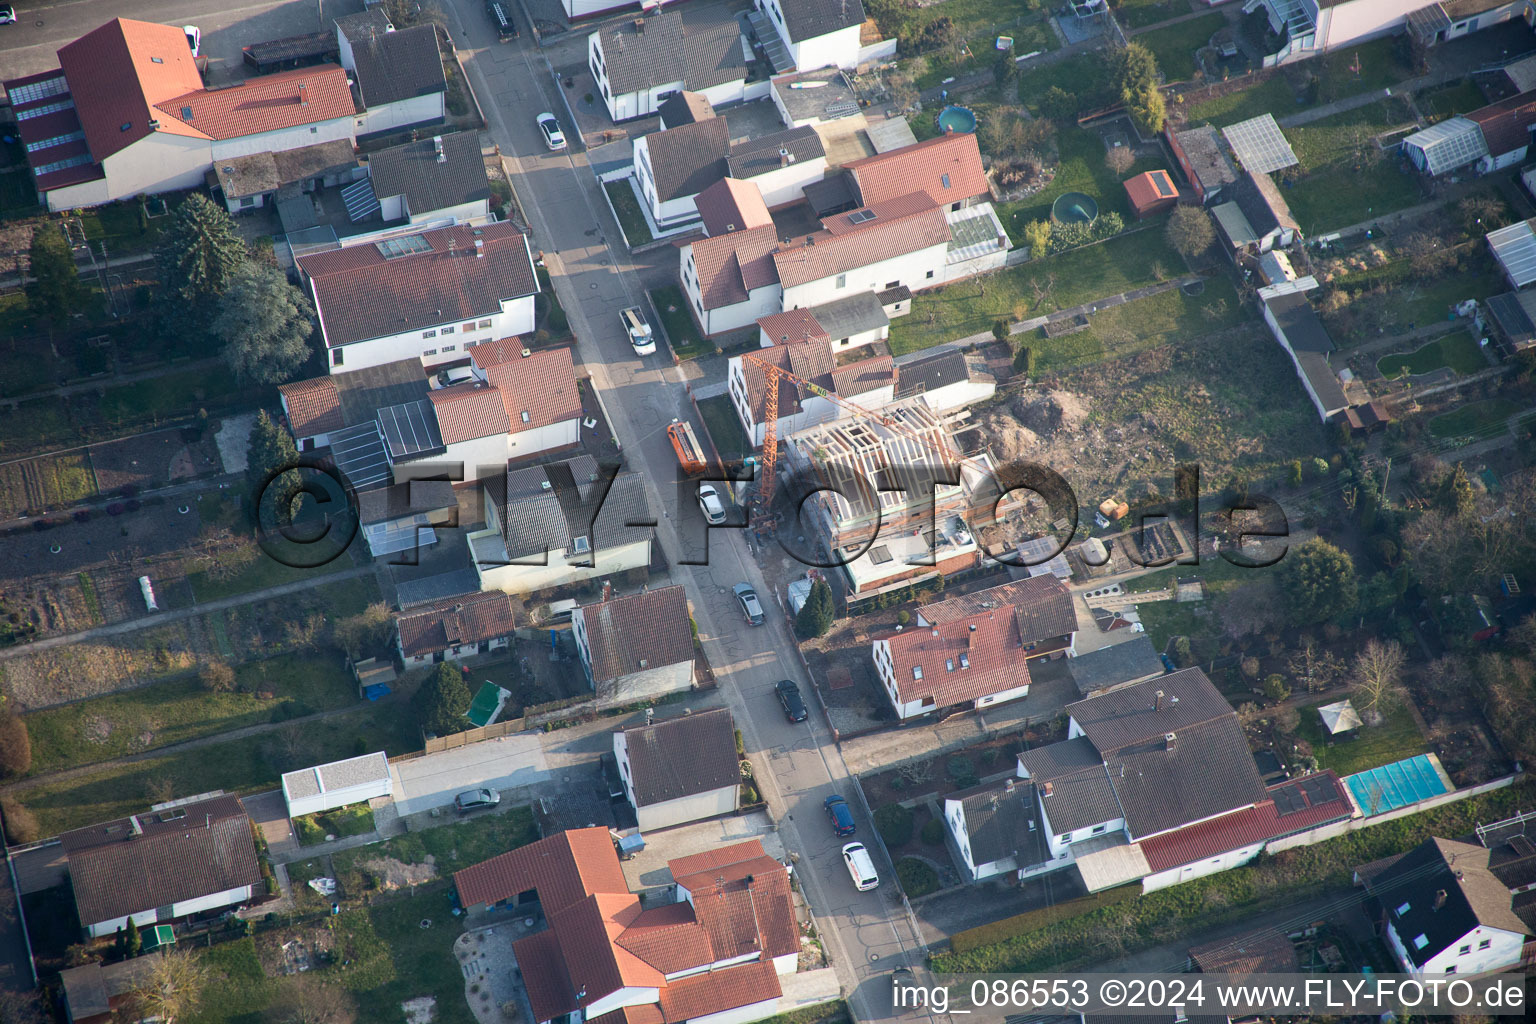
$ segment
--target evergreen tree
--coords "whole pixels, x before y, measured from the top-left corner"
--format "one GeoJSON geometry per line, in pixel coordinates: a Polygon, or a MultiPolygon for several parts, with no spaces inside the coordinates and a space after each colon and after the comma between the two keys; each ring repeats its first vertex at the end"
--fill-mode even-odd
{"type": "Polygon", "coordinates": [[[1439,497],[1441,506],[1449,514],[1459,519],[1467,518],[1472,512],[1475,505],[1476,496],[1463,464],[1458,463],[1454,471],[1445,477],[1439,497]]]}
{"type": "Polygon", "coordinates": [[[830,588],[824,579],[816,579],[813,584],[805,603],[796,617],[796,632],[803,640],[825,635],[831,627],[835,619],[835,609],[830,588]]]}
{"type": "Polygon", "coordinates": [[[220,301],[220,309],[211,326],[211,333],[223,346],[223,354],[239,381],[274,385],[288,380],[311,356],[310,340],[315,327],[315,313],[309,298],[274,267],[248,262],[234,273],[220,301]]]}
{"type": "Polygon", "coordinates": [[[73,254],[63,234],[55,224],[45,223],[33,231],[29,253],[29,269],[33,280],[26,285],[27,304],[33,311],[47,317],[56,325],[63,323],[80,305],[86,290],[81,286],[73,254]]]}
{"type": "Polygon", "coordinates": [[[247,478],[253,515],[257,522],[285,524],[291,520],[294,501],[298,494],[301,482],[295,468],[300,460],[290,435],[263,411],[259,412],[249,436],[247,478]]]}
{"type": "Polygon", "coordinates": [[[438,665],[423,683],[414,698],[414,707],[423,730],[438,735],[447,735],[467,729],[469,724],[465,716],[471,704],[472,698],[459,668],[448,663],[438,665]]]}
{"type": "Polygon", "coordinates": [[[138,927],[134,919],[130,917],[127,924],[124,939],[124,956],[131,958],[139,955],[142,949],[142,938],[138,927]]]}
{"type": "Polygon", "coordinates": [[[214,301],[225,292],[235,275],[249,260],[248,252],[229,213],[200,193],[192,193],[178,206],[162,236],[158,248],[164,302],[171,304],[177,318],[205,324],[211,321],[215,313],[214,301]]]}
{"type": "Polygon", "coordinates": [[[1352,559],[1346,552],[1320,538],[1315,538],[1288,554],[1282,565],[1282,584],[1296,624],[1303,625],[1334,619],[1353,611],[1356,605],[1358,585],[1352,559]]]}

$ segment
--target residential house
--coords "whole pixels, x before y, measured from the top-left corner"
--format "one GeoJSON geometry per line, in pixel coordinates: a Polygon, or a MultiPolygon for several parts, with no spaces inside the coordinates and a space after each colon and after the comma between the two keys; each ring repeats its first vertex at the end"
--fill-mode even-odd
{"type": "Polygon", "coordinates": [[[116,1024],[125,1018],[121,1015],[134,995],[148,983],[159,959],[158,954],[151,953],[110,964],[94,961],[59,972],[59,987],[68,1024],[116,1024]]]}
{"type": "Polygon", "coordinates": [[[1220,133],[1213,127],[1207,125],[1178,132],[1169,129],[1164,131],[1164,137],[1200,205],[1208,205],[1224,197],[1226,190],[1238,181],[1238,173],[1226,151],[1220,133]]]}
{"type": "Polygon", "coordinates": [[[1264,66],[1269,67],[1324,54],[1406,29],[1416,35],[1426,45],[1433,45],[1525,15],[1528,0],[1401,0],[1342,0],[1336,3],[1319,2],[1297,3],[1292,0],[1254,0],[1254,9],[1263,8],[1272,31],[1284,40],[1278,51],[1263,58],[1264,66]]]}
{"type": "Polygon", "coordinates": [[[991,374],[973,366],[971,358],[959,348],[948,348],[901,362],[898,367],[897,398],[918,398],[938,415],[992,398],[996,391],[996,378],[991,374]]]}
{"type": "Polygon", "coordinates": [[[1145,172],[1124,181],[1124,186],[1132,209],[1138,220],[1158,215],[1173,208],[1178,202],[1179,192],[1167,170],[1159,169],[1145,172]]]}
{"type": "Polygon", "coordinates": [[[538,904],[548,928],[515,942],[513,949],[536,1024],[580,1018],[679,1024],[690,1021],[748,1024],[781,1011],[782,978],[795,972],[801,942],[787,870],[753,840],[669,862],[677,893],[674,904],[643,904],[627,887],[608,829],[598,827],[561,832],[454,873],[455,886],[464,907],[538,904]]]}
{"type": "Polygon", "coordinates": [[[79,921],[88,939],[111,937],[131,919],[141,928],[250,902],[263,882],[257,859],[253,824],[236,796],[220,796],[189,803],[161,805],[148,812],[67,832],[60,837],[79,921]]]}
{"type": "Polygon", "coordinates": [[[128,197],[198,187],[216,164],[255,153],[285,151],[354,137],[356,111],[345,70],[334,65],[277,73],[210,90],[204,87],[185,35],[179,27],[116,18],[58,50],[60,68],[4,83],[38,193],[52,211],[92,206],[128,197]]]}
{"type": "Polygon", "coordinates": [[[1264,320],[1295,365],[1298,376],[1322,421],[1326,422],[1349,407],[1350,403],[1328,358],[1335,346],[1302,290],[1285,290],[1282,286],[1270,286],[1259,291],[1264,320]]]}
{"type": "Polygon", "coordinates": [[[1143,632],[1123,641],[1072,657],[1067,664],[1068,672],[1080,696],[1091,697],[1119,688],[1151,680],[1164,674],[1165,666],[1150,639],[1143,632]]]}
{"type": "Polygon", "coordinates": [[[689,690],[694,682],[694,645],[689,606],[683,587],[674,585],[621,597],[611,597],[611,588],[605,585],[604,600],[576,608],[571,615],[572,635],[589,685],[601,703],[622,703],[689,690]]]}
{"type": "Polygon", "coordinates": [[[802,72],[830,66],[851,70],[859,64],[861,27],[867,18],[861,0],[757,0],[758,17],[754,27],[765,22],[778,35],[794,69],[802,72]]]}
{"type": "Polygon", "coordinates": [[[326,811],[391,795],[391,779],[386,752],[379,751],[286,773],[281,777],[281,788],[289,818],[326,811]]]}
{"type": "Polygon", "coordinates": [[[712,116],[692,123],[642,136],[634,141],[634,162],[636,178],[656,225],[663,228],[694,219],[698,214],[694,197],[728,175],[725,156],[729,146],[729,132],[724,118],[712,116]]]}
{"type": "Polygon", "coordinates": [[[356,492],[356,507],[359,526],[370,555],[375,558],[407,551],[414,552],[437,543],[436,528],[458,526],[458,500],[451,481],[444,479],[415,479],[356,492]]]}
{"type": "MultiPolygon", "coordinates": [[[[850,410],[834,401],[831,396],[869,408],[887,404],[894,398],[895,372],[890,356],[880,356],[837,367],[828,339],[823,335],[753,351],[747,356],[732,356],[727,365],[727,391],[752,447],[762,446],[768,421],[768,372],[763,363],[791,372],[808,382],[802,385],[780,378],[777,394],[776,426],[781,436],[852,414],[850,410]]],[[[792,312],[777,316],[792,317],[792,312]]]]}
{"type": "Polygon", "coordinates": [[[488,221],[491,213],[491,192],[477,132],[461,131],[424,138],[377,152],[369,156],[368,169],[372,188],[386,222],[404,220],[412,224],[450,219],[457,223],[488,221]]]}
{"type": "Polygon", "coordinates": [[[981,708],[1027,696],[1031,679],[1023,649],[1020,616],[1006,608],[963,615],[940,623],[919,626],[874,640],[871,651],[876,673],[898,719],[905,720],[925,715],[962,709],[981,708]]]}
{"type": "Polygon", "coordinates": [[[290,195],[301,195],[350,183],[364,173],[359,167],[352,142],[347,139],[338,139],[290,150],[264,151],[218,161],[205,177],[205,183],[219,192],[229,213],[234,214],[266,206],[290,195]]]}
{"type": "Polygon", "coordinates": [[[717,7],[679,11],[671,8],[646,16],[613,22],[588,37],[588,64],[611,119],[618,122],[654,115],[667,98],[684,90],[701,95],[715,108],[767,94],[766,80],[748,88],[747,60],[744,56],[740,23],[732,11],[717,7]]]}
{"type": "Polygon", "coordinates": [[[659,104],[657,111],[663,131],[680,126],[715,117],[715,112],[708,98],[699,93],[683,90],[672,94],[659,104]]]}
{"type": "Polygon", "coordinates": [[[534,331],[534,297],[540,290],[526,236],[508,222],[477,227],[459,226],[424,231],[344,240],[340,247],[298,257],[297,266],[316,306],[331,373],[335,374],[418,356],[427,367],[458,360],[469,345],[534,331]]]}
{"type": "Polygon", "coordinates": [[[396,631],[396,652],[407,667],[462,660],[473,656],[507,650],[516,626],[511,600],[506,593],[488,592],[463,595],[427,605],[413,607],[393,615],[396,631]]]}
{"type": "Polygon", "coordinates": [[[828,152],[821,134],[812,126],[798,126],[764,135],[737,140],[731,143],[726,158],[727,170],[731,177],[751,182],[758,188],[767,206],[774,209],[804,200],[806,187],[823,179],[828,167],[828,152]]]}
{"type": "MultiPolygon", "coordinates": [[[[1530,901],[1519,900],[1523,912],[1515,911],[1516,896],[1492,865],[1495,851],[1481,845],[1435,837],[1427,840],[1409,852],[1355,868],[1355,877],[1370,896],[1367,909],[1402,971],[1414,976],[1457,974],[1474,975],[1507,969],[1536,962],[1530,901]]],[[[1528,839],[1524,844],[1525,875],[1535,859],[1528,839]]]]}
{"type": "Polygon", "coordinates": [[[377,135],[422,125],[439,124],[445,119],[447,84],[435,25],[427,24],[396,30],[382,10],[376,9],[336,20],[340,65],[353,75],[361,109],[356,134],[362,136],[377,135]]]}
{"type": "Polygon", "coordinates": [[[793,309],[759,319],[759,346],[765,348],[806,339],[823,339],[835,353],[840,353],[888,339],[890,320],[875,292],[859,292],[815,307],[793,309]]]}
{"type": "Polygon", "coordinates": [[[916,619],[918,627],[945,626],[955,621],[994,611],[1015,615],[1022,649],[1026,660],[1042,658],[1070,657],[1074,654],[1077,619],[1074,600],[1067,586],[1053,575],[1044,574],[919,606],[916,619]]]}
{"type": "Polygon", "coordinates": [[[963,132],[946,134],[908,146],[845,163],[842,168],[849,176],[860,206],[869,207],[905,196],[920,189],[941,208],[953,211],[990,199],[990,188],[982,163],[975,133],[963,132]]]}
{"type": "Polygon", "coordinates": [[[613,735],[613,749],[626,798],[635,809],[639,830],[644,833],[736,812],[742,776],[736,748],[734,722],[729,708],[717,708],[616,731],[613,735]]]}
{"type": "Polygon", "coordinates": [[[703,190],[695,199],[697,212],[703,223],[706,234],[710,236],[724,235],[737,231],[773,226],[771,217],[759,189],[753,184],[726,177],[715,182],[703,190]]]}
{"type": "Polygon", "coordinates": [[[710,336],[745,327],[761,317],[782,311],[783,290],[778,280],[772,257],[780,245],[777,229],[770,223],[686,243],[679,247],[680,279],[694,316],[704,335],[710,336]]]}
{"type": "Polygon", "coordinates": [[[582,455],[565,462],[509,469],[504,479],[482,481],[486,528],[467,537],[482,591],[500,590],[513,594],[533,593],[650,566],[655,521],[640,474],[601,467],[591,456],[582,455]]]}
{"type": "Polygon", "coordinates": [[[444,450],[439,460],[462,465],[462,479],[470,480],[501,475],[507,462],[571,450],[579,446],[583,405],[570,348],[538,350],[513,362],[504,362],[482,369],[483,378],[429,391],[428,397],[440,430],[444,450]]]}
{"type": "Polygon", "coordinates": [[[345,427],[338,390],[332,377],[321,377],[279,385],[278,390],[285,423],[295,440],[298,450],[302,453],[329,446],[329,435],[345,427]]]}
{"type": "Polygon", "coordinates": [[[1022,878],[1045,872],[1056,866],[1045,838],[1046,830],[1034,784],[1027,781],[1009,779],[999,782],[980,785],[944,796],[944,817],[947,841],[971,883],[1008,873],[1022,878]]]}
{"type": "Polygon", "coordinates": [[[1258,252],[1267,252],[1276,247],[1287,247],[1300,238],[1300,229],[1277,185],[1269,174],[1245,172],[1233,191],[1234,201],[1253,230],[1255,238],[1254,244],[1258,252]]]}

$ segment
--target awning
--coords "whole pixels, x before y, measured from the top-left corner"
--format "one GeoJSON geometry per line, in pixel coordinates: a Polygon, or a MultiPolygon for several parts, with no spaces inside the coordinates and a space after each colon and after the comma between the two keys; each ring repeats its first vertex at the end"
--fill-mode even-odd
{"type": "Polygon", "coordinates": [[[1072,849],[1076,866],[1088,891],[1095,892],[1139,880],[1152,872],[1140,846],[1128,843],[1123,834],[1118,833],[1075,844],[1072,849]]]}

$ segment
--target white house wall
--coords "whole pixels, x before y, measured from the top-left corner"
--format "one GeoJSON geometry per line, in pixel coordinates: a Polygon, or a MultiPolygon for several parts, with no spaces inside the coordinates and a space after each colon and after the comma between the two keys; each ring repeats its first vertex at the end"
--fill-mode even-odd
{"type": "Polygon", "coordinates": [[[627,1006],[638,1006],[657,1003],[659,999],[659,989],[654,987],[623,987],[592,1002],[584,1010],[584,1019],[591,1020],[617,1009],[627,1006]]]}
{"type": "MultiPolygon", "coordinates": [[[[567,563],[564,549],[557,549],[547,553],[545,565],[477,565],[482,591],[500,591],[516,595],[536,592],[647,566],[650,560],[650,543],[648,539],[621,545],[605,546],[599,549],[593,566],[580,566],[567,563]]],[[[471,535],[469,539],[499,536],[493,529],[471,535]]]]}
{"type": "Polygon", "coordinates": [[[774,997],[729,1010],[691,1018],[687,1024],[749,1024],[775,1015],[778,1011],[778,997],[774,997]]]}
{"type": "Polygon", "coordinates": [[[1426,974],[1444,974],[1448,967],[1454,967],[1456,974],[1468,975],[1503,968],[1519,962],[1523,945],[1523,937],[1500,929],[1479,925],[1428,961],[1423,968],[1417,967],[1408,955],[1404,945],[1405,938],[1397,933],[1398,921],[1389,921],[1386,932],[1387,941],[1405,972],[1420,977],[1426,974]],[[1481,950],[1477,948],[1484,939],[1490,942],[1489,950],[1481,950]],[[1461,946],[1471,946],[1468,955],[1459,955],[1461,946]]]}
{"type": "Polygon", "coordinates": [[[106,177],[106,201],[147,193],[155,193],[197,187],[203,183],[206,172],[213,168],[208,139],[193,138],[162,132],[155,132],[107,158],[102,164],[106,177]]]}
{"type": "Polygon", "coordinates": [[[329,120],[233,138],[212,141],[210,147],[209,166],[216,162],[255,154],[286,151],[337,140],[354,141],[354,117],[348,115],[329,120]]]}
{"type": "Polygon", "coordinates": [[[116,197],[112,195],[108,181],[103,178],[50,190],[45,194],[49,212],[57,212],[99,205],[109,202],[116,197]]]}
{"type": "Polygon", "coordinates": [[[599,696],[598,704],[628,703],[639,699],[686,691],[692,687],[694,674],[692,662],[680,662],[673,665],[654,667],[628,674],[611,684],[613,693],[599,696]]]}
{"type": "Polygon", "coordinates": [[[415,328],[407,332],[349,343],[330,349],[330,373],[337,374],[419,356],[426,366],[462,359],[466,341],[484,342],[533,332],[534,297],[530,295],[504,302],[500,311],[475,318],[473,332],[462,329],[469,319],[415,328]],[[453,327],[453,334],[442,335],[443,327],[453,327]],[[481,328],[478,323],[487,320],[491,322],[489,327],[481,328]],[[339,364],[336,357],[338,349],[344,353],[339,364]],[[436,332],[432,338],[423,336],[428,332],[436,332]]]}
{"type": "Polygon", "coordinates": [[[1490,156],[1479,159],[1478,168],[1481,173],[1489,173],[1519,164],[1524,161],[1527,153],[1527,146],[1522,146],[1516,149],[1497,156],[1490,156]]]}
{"type": "MultiPolygon", "coordinates": [[[[168,921],[249,901],[252,895],[252,886],[243,886],[176,903],[171,906],[171,913],[163,920],[168,921]]],[[[155,908],[91,925],[87,929],[94,938],[114,935],[120,926],[125,928],[130,915],[141,928],[161,921],[155,908]]]]}
{"type": "Polygon", "coordinates": [[[1249,862],[1263,849],[1263,841],[1213,857],[1148,875],[1142,879],[1143,892],[1147,893],[1240,866],[1249,862]]]}
{"type": "Polygon", "coordinates": [[[410,222],[414,224],[440,221],[450,218],[457,223],[482,222],[490,218],[490,207],[489,200],[483,199],[436,210],[408,211],[410,222]]]}
{"type": "Polygon", "coordinates": [[[580,442],[580,419],[570,419],[527,430],[517,431],[507,437],[507,459],[516,459],[529,457],[574,446],[580,442]]]}
{"type": "Polygon", "coordinates": [[[429,94],[369,107],[363,117],[364,127],[358,130],[358,134],[372,135],[427,123],[443,121],[445,114],[445,100],[443,92],[434,92],[429,94]]]}
{"type": "Polygon", "coordinates": [[[634,143],[634,163],[637,179],[651,212],[652,219],[661,227],[670,223],[698,218],[695,194],[664,201],[660,200],[654,182],[654,172],[649,147],[649,136],[643,136],[634,143]]]}
{"type": "Polygon", "coordinates": [[[391,792],[390,778],[386,775],[372,782],[321,792],[313,795],[287,800],[288,817],[298,817],[367,801],[377,797],[388,797],[391,792]]]}
{"type": "Polygon", "coordinates": [[[826,158],[822,156],[807,160],[798,160],[747,179],[758,186],[766,206],[771,209],[803,200],[805,185],[823,180],[827,167],[826,158]]]}
{"type": "MultiPolygon", "coordinates": [[[[467,659],[479,653],[479,646],[476,642],[452,646],[442,651],[444,661],[455,662],[467,659]]],[[[406,666],[421,666],[435,664],[435,652],[427,652],[407,657],[397,642],[395,650],[406,666]]],[[[489,641],[488,652],[504,651],[508,646],[508,640],[504,638],[497,638],[489,641]]]]}
{"type": "Polygon", "coordinates": [[[924,402],[933,412],[942,413],[992,398],[996,390],[995,381],[976,382],[964,380],[925,392],[922,396],[924,402]]]}
{"type": "Polygon", "coordinates": [[[784,309],[819,306],[862,290],[882,291],[893,282],[916,291],[944,283],[947,242],[937,244],[906,254],[865,266],[851,269],[842,275],[834,275],[783,289],[782,303],[784,309]],[[838,276],[844,277],[844,287],[837,287],[838,276]]]}
{"type": "Polygon", "coordinates": [[[803,72],[831,66],[835,66],[848,70],[856,68],[859,58],[861,25],[854,25],[797,43],[788,44],[797,70],[803,72]]]}
{"type": "Polygon", "coordinates": [[[578,18],[617,9],[635,6],[632,0],[561,0],[564,9],[570,18],[578,18]]]}
{"type": "Polygon", "coordinates": [[[642,834],[691,822],[700,821],[733,813],[737,807],[737,787],[731,786],[670,800],[638,808],[636,813],[638,826],[642,834]]]}

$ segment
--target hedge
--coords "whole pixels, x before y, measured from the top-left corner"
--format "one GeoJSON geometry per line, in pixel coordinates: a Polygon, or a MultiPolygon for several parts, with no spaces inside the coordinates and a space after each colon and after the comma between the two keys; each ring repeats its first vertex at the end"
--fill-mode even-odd
{"type": "Polygon", "coordinates": [[[1046,923],[1050,927],[1024,931],[1017,924],[999,930],[999,940],[986,944],[975,942],[963,949],[956,935],[949,952],[932,957],[934,971],[959,973],[1068,971],[1155,945],[1183,940],[1196,932],[1274,909],[1350,883],[1356,866],[1410,850],[1432,836],[1457,837],[1470,833],[1476,825],[1509,817],[1530,801],[1531,793],[1521,779],[1514,785],[1308,846],[1264,856],[1249,865],[1139,896],[1134,887],[1124,887],[1134,899],[1118,899],[1106,906],[1083,901],[1059,909],[1078,908],[1046,923]]]}
{"type": "Polygon", "coordinates": [[[908,857],[897,862],[895,866],[900,885],[909,898],[917,898],[935,891],[940,887],[939,877],[932,866],[919,859],[908,857]]]}
{"type": "Polygon", "coordinates": [[[914,828],[912,811],[900,804],[886,804],[876,809],[874,815],[875,824],[881,837],[888,847],[897,847],[905,845],[912,839],[914,828]]]}

